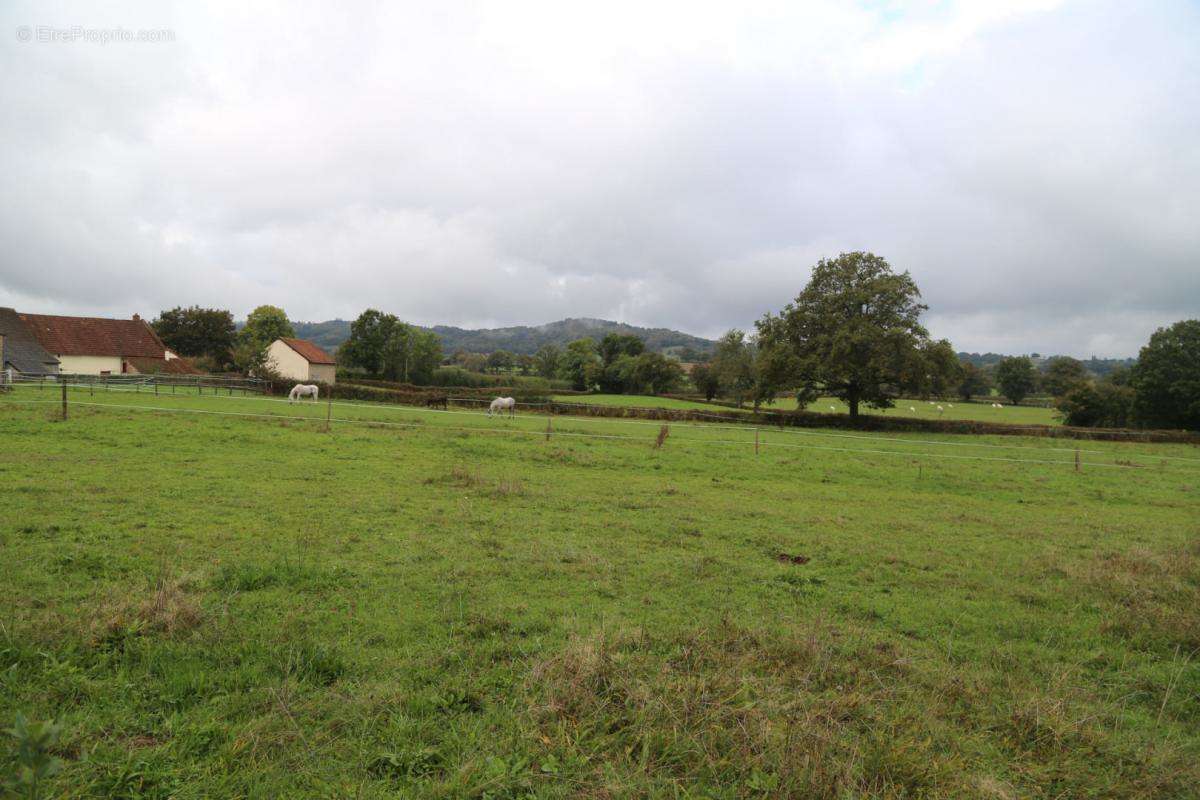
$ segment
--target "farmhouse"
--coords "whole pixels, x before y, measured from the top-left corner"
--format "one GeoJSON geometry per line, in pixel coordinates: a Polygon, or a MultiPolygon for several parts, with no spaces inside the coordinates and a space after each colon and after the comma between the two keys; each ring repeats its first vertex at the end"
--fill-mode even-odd
{"type": "Polygon", "coordinates": [[[6,372],[11,369],[14,373],[33,374],[58,373],[59,369],[59,361],[42,347],[40,343],[32,335],[16,311],[10,308],[0,308],[0,371],[6,372]]]}
{"type": "Polygon", "coordinates": [[[194,369],[166,347],[146,322],[136,314],[130,320],[31,314],[20,314],[19,318],[36,342],[59,362],[58,371],[69,374],[92,374],[97,375],[152,372],[193,373],[194,369]]]}
{"type": "Polygon", "coordinates": [[[336,363],[333,357],[318,346],[306,340],[291,338],[281,338],[275,340],[267,349],[267,363],[272,370],[281,376],[291,380],[315,382],[330,385],[334,384],[336,379],[336,363]]]}

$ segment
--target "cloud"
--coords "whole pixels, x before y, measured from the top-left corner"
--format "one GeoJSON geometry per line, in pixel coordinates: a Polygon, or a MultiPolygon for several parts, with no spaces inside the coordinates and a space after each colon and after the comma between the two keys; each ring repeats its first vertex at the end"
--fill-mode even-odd
{"type": "Polygon", "coordinates": [[[473,325],[536,323],[567,316],[602,316],[714,335],[779,308],[799,291],[817,258],[868,248],[913,273],[930,306],[929,327],[963,349],[1132,355],[1152,330],[1200,309],[1200,145],[1200,13],[1194,4],[1042,3],[843,4],[606,4],[580,8],[559,3],[354,7],[348,15],[282,4],[255,8],[135,3],[95,9],[16,4],[0,11],[0,31],[39,25],[170,29],[175,41],[154,43],[0,43],[0,152],[8,190],[0,194],[0,302],[26,310],[148,315],[177,304],[214,304],[242,313],[263,302],[279,303],[296,319],[343,318],[375,305],[417,322],[473,325]]]}

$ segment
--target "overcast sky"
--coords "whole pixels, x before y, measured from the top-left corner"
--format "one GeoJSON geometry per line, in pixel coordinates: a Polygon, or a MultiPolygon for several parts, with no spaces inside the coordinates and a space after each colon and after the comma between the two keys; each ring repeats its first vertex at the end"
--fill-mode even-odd
{"type": "Polygon", "coordinates": [[[1156,327],[1200,314],[1200,2],[847,2],[583,4],[555,2],[327,4],[328,13],[286,2],[251,13],[238,3],[64,5],[8,2],[0,10],[0,304],[32,312],[151,316],[172,305],[220,305],[240,316],[262,302],[283,306],[294,320],[351,318],[370,305],[422,324],[536,324],[570,316],[602,317],[713,336],[781,307],[801,289],[818,257],[870,249],[914,276],[929,307],[927,327],[964,350],[1132,356],[1156,327]],[[94,40],[111,29],[167,31],[154,42],[94,40]]]}

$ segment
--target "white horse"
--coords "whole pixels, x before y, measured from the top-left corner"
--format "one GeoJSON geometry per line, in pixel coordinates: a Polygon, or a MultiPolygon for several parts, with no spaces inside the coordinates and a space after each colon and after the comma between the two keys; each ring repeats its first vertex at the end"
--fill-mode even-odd
{"type": "Polygon", "coordinates": [[[289,393],[289,403],[296,402],[301,398],[311,396],[314,402],[318,402],[319,389],[318,385],[310,385],[296,384],[289,393]]]}
{"type": "Polygon", "coordinates": [[[515,415],[516,400],[511,397],[497,397],[490,404],[487,414],[489,417],[496,413],[502,415],[506,409],[509,413],[510,418],[515,415]]]}

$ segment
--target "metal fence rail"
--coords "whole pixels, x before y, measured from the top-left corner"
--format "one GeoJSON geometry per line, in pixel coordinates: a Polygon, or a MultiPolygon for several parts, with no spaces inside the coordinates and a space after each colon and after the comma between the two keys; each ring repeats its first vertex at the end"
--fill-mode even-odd
{"type": "Polygon", "coordinates": [[[256,378],[225,376],[152,373],[148,374],[122,374],[108,375],[51,373],[37,374],[0,372],[0,384],[6,388],[12,386],[36,386],[46,389],[64,385],[88,389],[92,392],[119,389],[150,392],[157,394],[161,392],[177,393],[181,390],[198,394],[267,394],[270,383],[256,378]]]}

